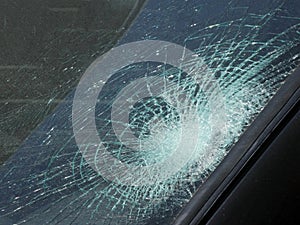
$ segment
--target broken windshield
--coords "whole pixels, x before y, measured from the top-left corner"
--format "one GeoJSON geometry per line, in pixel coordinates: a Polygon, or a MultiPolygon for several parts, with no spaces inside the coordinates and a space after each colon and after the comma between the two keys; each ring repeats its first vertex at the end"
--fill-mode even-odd
{"type": "MultiPolygon", "coordinates": [[[[5,145],[21,146],[4,164],[0,170],[0,189],[5,195],[0,196],[0,219],[5,224],[135,224],[171,224],[181,210],[225,157],[244,131],[253,121],[299,63],[300,15],[298,4],[294,0],[268,2],[240,0],[232,1],[225,0],[177,1],[168,0],[160,2],[149,0],[129,28],[111,50],[116,41],[116,33],[95,29],[105,22],[100,18],[109,18],[111,14],[99,12],[106,5],[116,1],[86,1],[83,12],[72,5],[65,8],[76,23],[65,29],[55,25],[42,38],[47,44],[35,52],[14,52],[14,57],[9,58],[3,53],[2,82],[4,93],[1,122],[1,131],[5,145]],[[19,56],[23,60],[27,60],[27,54],[34,59],[18,68],[12,58],[19,56]],[[21,139],[17,134],[22,132],[21,127],[36,129],[30,134],[25,132],[21,139]],[[31,93],[44,94],[49,97],[45,103],[31,93]],[[12,78],[15,71],[24,77],[24,81],[12,78]],[[15,114],[26,112],[19,120],[15,120],[15,114]],[[78,15],[84,15],[86,19],[79,19],[78,15]],[[49,106],[58,105],[54,110],[49,106]],[[34,87],[36,81],[40,86],[34,87]]],[[[4,16],[2,33],[9,37],[9,32],[4,29],[12,22],[4,16]]],[[[63,13],[61,8],[52,6],[47,8],[49,14],[63,13]]],[[[13,39],[5,38],[7,43],[14,46],[13,39]]],[[[25,33],[34,32],[34,27],[30,27],[25,33]]],[[[141,3],[137,0],[136,7],[141,7],[141,3]]],[[[123,24],[124,18],[115,25],[123,24]]],[[[23,22],[19,17],[15,23],[23,22]]],[[[32,39],[32,46],[38,43],[32,39]]],[[[46,17],[42,13],[39,18],[46,17]]]]}

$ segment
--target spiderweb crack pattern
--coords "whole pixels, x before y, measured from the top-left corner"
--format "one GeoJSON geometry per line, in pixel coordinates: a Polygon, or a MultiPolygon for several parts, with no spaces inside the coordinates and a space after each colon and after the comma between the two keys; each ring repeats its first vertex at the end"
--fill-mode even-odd
{"type": "MultiPolygon", "coordinates": [[[[224,103],[226,126],[219,127],[214,122],[214,116],[218,116],[218,108],[212,110],[208,102],[214,100],[215,91],[213,86],[203,93],[203,86],[195,84],[178,69],[166,65],[148,64],[127,66],[113,76],[99,99],[96,111],[96,120],[99,135],[110,149],[113,156],[129,164],[144,166],[153,164],[168,157],[176,145],[177,137],[191,135],[193,131],[182,135],[179,121],[184,116],[176,110],[176,106],[169,104],[171,98],[178,100],[183,92],[188,95],[187,106],[193,106],[194,112],[186,114],[190,121],[196,121],[192,116],[197,117],[201,126],[201,131],[197,139],[197,145],[190,161],[176,174],[162,182],[145,186],[128,186],[106,180],[89,166],[76,147],[72,132],[71,105],[67,100],[65,105],[58,108],[56,113],[47,119],[47,123],[42,124],[40,130],[48,132],[34,133],[30,145],[24,144],[23,151],[17,158],[12,158],[0,172],[0,191],[9,194],[0,198],[0,219],[10,220],[17,224],[168,224],[188,201],[226,155],[230,148],[266,105],[287,77],[299,65],[300,18],[286,8],[286,1],[278,1],[271,7],[261,12],[252,12],[248,6],[235,6],[237,1],[231,1],[225,11],[229,13],[239,12],[229,20],[225,14],[219,22],[209,21],[204,25],[198,25],[196,21],[188,25],[192,28],[188,35],[179,33],[172,41],[182,40],[182,46],[197,46],[192,48],[196,54],[202,58],[203,62],[190,62],[191,71],[196,71],[201,85],[207,85],[211,79],[218,82],[224,103]],[[118,93],[133,80],[133,74],[162,77],[175,85],[161,96],[154,96],[137,102],[131,110],[129,129],[133,130],[141,142],[138,150],[130,150],[114,136],[111,125],[110,108],[118,93]],[[219,130],[217,151],[207,151],[216,147],[214,139],[206,139],[212,132],[212,127],[219,130]],[[52,122],[57,121],[65,113],[67,119],[62,123],[57,123],[54,127],[52,122]],[[20,161],[34,162],[26,167],[20,161]]],[[[150,31],[142,37],[146,39],[156,39],[155,31],[150,31]]],[[[195,15],[201,11],[201,7],[196,5],[193,8],[195,15]]],[[[150,19],[152,12],[147,12],[143,16],[150,19]]],[[[136,92],[143,91],[137,88],[136,92]]]]}

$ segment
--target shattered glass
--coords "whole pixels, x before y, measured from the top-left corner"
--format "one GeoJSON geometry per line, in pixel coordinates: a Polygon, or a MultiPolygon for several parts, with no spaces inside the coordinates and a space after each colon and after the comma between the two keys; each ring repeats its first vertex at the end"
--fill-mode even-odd
{"type": "MultiPolygon", "coordinates": [[[[17,152],[0,168],[0,190],[3,194],[0,198],[0,224],[7,224],[134,224],[138,225],[155,224],[171,224],[176,216],[224,158],[242,134],[266,105],[292,71],[299,65],[300,51],[300,7],[295,7],[296,1],[273,0],[254,3],[246,0],[176,1],[167,0],[159,3],[149,0],[133,24],[117,45],[140,40],[164,40],[184,46],[194,52],[199,58],[183,65],[193,75],[193,79],[183,70],[167,64],[151,62],[131,64],[115,73],[105,84],[99,96],[95,109],[95,122],[98,134],[104,146],[114,158],[134,168],[150,168],[146,174],[140,173],[133,185],[125,182],[133,178],[127,173],[120,180],[117,175],[113,179],[108,179],[92,167],[80,149],[88,146],[77,146],[73,131],[72,110],[74,90],[63,99],[53,113],[46,118],[21,146],[17,152]],[[157,170],[152,166],[168,160],[179,144],[182,148],[175,154],[175,158],[187,158],[186,163],[177,170],[166,177],[162,176],[166,171],[157,170]],[[113,124],[121,122],[112,115],[113,108],[118,115],[129,114],[129,119],[123,131],[117,134],[113,124]],[[158,95],[151,90],[150,85],[163,84],[164,89],[158,95]],[[132,102],[132,106],[127,113],[125,106],[114,102],[132,102]],[[124,139],[127,131],[133,133],[135,139],[124,139]],[[145,85],[141,87],[135,80],[146,78],[145,85]],[[143,95],[147,92],[147,96],[135,101],[135,95],[143,95]],[[148,182],[145,178],[150,174],[152,179],[148,182]],[[194,142],[193,150],[188,146],[194,142]]],[[[118,172],[108,161],[104,161],[102,170],[118,172]]],[[[85,127],[84,120],[76,120],[81,128],[85,127]]],[[[83,116],[92,109],[86,108],[81,111],[83,116]]],[[[35,122],[34,113],[26,119],[35,122]]],[[[1,121],[10,120],[3,114],[1,121]]],[[[81,76],[85,71],[77,71],[81,76]]],[[[83,63],[86,55],[82,55],[83,63]]],[[[94,37],[102,36],[97,33],[94,37]]]]}

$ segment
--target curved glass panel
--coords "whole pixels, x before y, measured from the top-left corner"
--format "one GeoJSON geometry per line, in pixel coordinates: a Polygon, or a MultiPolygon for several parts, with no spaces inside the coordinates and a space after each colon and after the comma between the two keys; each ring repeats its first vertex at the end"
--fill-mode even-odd
{"type": "MultiPolygon", "coordinates": [[[[267,2],[242,0],[178,1],[169,0],[161,2],[149,0],[130,28],[113,49],[98,57],[112,47],[113,42],[102,42],[105,37],[110,40],[115,36],[108,32],[94,34],[91,28],[103,18],[110,17],[107,13],[95,18],[89,12],[95,8],[91,5],[83,12],[87,19],[85,23],[80,20],[73,26],[81,28],[64,28],[60,32],[67,32],[67,40],[60,36],[50,39],[48,48],[36,53],[39,60],[46,60],[49,52],[54,51],[52,43],[59,42],[57,54],[63,54],[48,65],[60,74],[70,75],[48,77],[46,82],[40,81],[42,91],[51,89],[45,95],[50,97],[44,108],[39,108],[41,112],[32,111],[15,123],[9,123],[12,113],[5,112],[2,117],[0,127],[12,130],[11,138],[17,138],[18,126],[38,126],[31,135],[23,134],[27,138],[12,157],[8,158],[0,169],[0,191],[5,194],[0,197],[0,223],[5,224],[134,224],[138,225],[155,224],[171,224],[181,210],[224,158],[240,136],[266,105],[288,76],[299,64],[300,19],[299,4],[292,0],[267,2]],[[65,79],[57,88],[62,88],[62,92],[51,91],[52,83],[61,77],[65,79]],[[49,114],[50,105],[57,100],[57,96],[61,96],[57,108],[49,114]],[[70,42],[68,38],[73,38],[80,42],[70,42]]],[[[43,63],[37,69],[27,64],[16,71],[34,71],[33,82],[40,76],[43,63]]],[[[7,99],[17,100],[15,91],[6,92],[5,105],[13,104],[7,99]]],[[[38,88],[30,89],[31,81],[24,84],[29,93],[40,92],[38,88]]],[[[15,69],[11,64],[12,56],[1,70],[15,69]]],[[[3,34],[8,35],[6,29],[10,21],[4,16],[3,34]]],[[[62,9],[50,6],[50,13],[61,13],[62,9]]],[[[101,8],[106,1],[91,1],[101,8]]],[[[63,10],[74,12],[79,10],[70,7],[63,10]]],[[[7,77],[1,81],[10,82],[11,74],[7,77]]],[[[9,85],[3,82],[6,91],[9,85]]],[[[19,144],[11,139],[9,143],[19,144]]],[[[30,101],[36,100],[29,96],[30,101]]]]}

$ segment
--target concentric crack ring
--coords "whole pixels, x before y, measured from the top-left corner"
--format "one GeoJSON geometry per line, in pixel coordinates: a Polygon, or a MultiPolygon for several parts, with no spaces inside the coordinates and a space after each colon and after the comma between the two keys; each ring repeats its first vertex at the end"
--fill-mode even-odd
{"type": "MultiPolygon", "coordinates": [[[[163,64],[167,64],[180,69],[187,74],[190,81],[200,87],[201,91],[207,94],[211,117],[214,121],[211,127],[211,131],[207,138],[213,143],[211,152],[216,151],[225,131],[218,128],[226,128],[226,121],[222,96],[218,85],[201,58],[191,51],[179,45],[163,41],[145,40],[125,44],[112,49],[107,53],[97,59],[87,70],[77,86],[73,103],[72,114],[73,129],[76,142],[87,163],[105,179],[119,184],[131,186],[141,186],[155,184],[164,181],[181,170],[195,155],[195,150],[199,144],[198,140],[201,130],[201,125],[197,107],[188,100],[189,96],[184,93],[188,86],[182,89],[181,95],[175,92],[177,101],[173,102],[171,94],[174,86],[168,79],[159,77],[147,77],[138,79],[129,84],[117,97],[115,102],[113,103],[111,115],[113,128],[118,139],[124,142],[127,147],[136,148],[137,146],[131,143],[139,143],[134,139],[137,139],[132,133],[128,132],[128,119],[129,111],[133,104],[143,98],[150,96],[161,96],[169,100],[168,102],[177,108],[181,112],[180,127],[180,139],[175,150],[173,151],[163,160],[152,165],[136,166],[124,163],[113,157],[101,140],[98,135],[95,120],[95,108],[99,94],[103,87],[111,76],[124,67],[134,63],[151,62],[158,62],[163,64]],[[146,90],[137,95],[135,91],[138,85],[140,90],[146,90]],[[124,110],[118,111],[121,105],[124,110]],[[134,100],[127,104],[128,99],[134,100]]],[[[215,159],[211,159],[211,163],[215,159]]]]}

